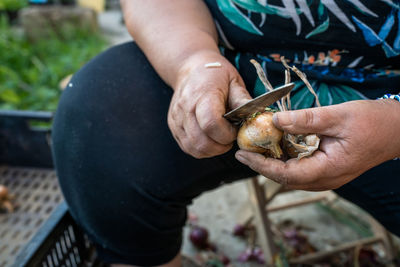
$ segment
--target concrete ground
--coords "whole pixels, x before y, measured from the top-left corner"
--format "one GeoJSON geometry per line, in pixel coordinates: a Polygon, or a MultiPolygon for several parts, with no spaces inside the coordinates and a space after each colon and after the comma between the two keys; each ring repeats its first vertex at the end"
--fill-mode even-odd
{"type": "Polygon", "coordinates": [[[106,38],[110,43],[110,45],[115,45],[123,43],[129,41],[133,41],[122,21],[122,15],[119,9],[114,10],[110,10],[102,13],[98,15],[98,21],[100,29],[106,38]]]}
{"type": "MultiPolygon", "coordinates": [[[[223,252],[232,262],[234,266],[263,266],[258,264],[243,264],[237,260],[241,252],[245,250],[247,245],[245,241],[232,235],[232,229],[240,218],[243,208],[251,209],[248,199],[248,194],[245,182],[241,181],[232,184],[226,185],[218,189],[205,193],[195,200],[189,208],[190,212],[198,217],[198,224],[207,228],[210,233],[210,241],[215,243],[219,251],[223,252]]],[[[361,237],[352,228],[345,224],[339,222],[328,213],[323,211],[316,203],[306,205],[281,211],[277,211],[270,214],[270,218],[273,224],[278,225],[286,220],[293,221],[296,225],[310,229],[304,232],[311,243],[320,250],[328,250],[342,243],[359,239],[361,237]]],[[[271,206],[279,205],[319,195],[321,193],[315,193],[300,191],[288,192],[276,197],[271,204],[271,206]]],[[[189,227],[186,227],[183,249],[183,253],[194,259],[199,251],[191,244],[188,238],[189,231],[189,227]]],[[[343,201],[339,204],[347,209],[350,208],[356,216],[367,217],[364,212],[353,207],[343,201]]]]}

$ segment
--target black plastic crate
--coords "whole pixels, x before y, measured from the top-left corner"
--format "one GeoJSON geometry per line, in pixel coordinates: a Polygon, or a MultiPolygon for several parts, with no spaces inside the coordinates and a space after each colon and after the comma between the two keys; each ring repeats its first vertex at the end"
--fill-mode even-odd
{"type": "Polygon", "coordinates": [[[73,220],[68,211],[66,204],[63,202],[56,209],[51,216],[19,254],[13,266],[17,267],[22,266],[41,266],[45,267],[62,266],[104,266],[101,262],[97,261],[94,248],[80,229],[73,220]]]}
{"type": "Polygon", "coordinates": [[[72,218],[62,196],[53,166],[50,147],[50,129],[44,125],[52,120],[52,113],[44,112],[0,111],[0,184],[6,185],[15,198],[12,202],[16,205],[13,213],[0,213],[0,267],[41,266],[45,267],[62,266],[105,266],[96,259],[94,248],[72,218]]]}
{"type": "Polygon", "coordinates": [[[6,185],[15,198],[12,202],[15,206],[15,210],[11,213],[4,213],[0,214],[0,267],[10,266],[14,263],[16,258],[24,247],[43,226],[52,215],[57,208],[63,201],[54,171],[50,169],[28,168],[2,166],[0,169],[0,183],[6,185]]]}

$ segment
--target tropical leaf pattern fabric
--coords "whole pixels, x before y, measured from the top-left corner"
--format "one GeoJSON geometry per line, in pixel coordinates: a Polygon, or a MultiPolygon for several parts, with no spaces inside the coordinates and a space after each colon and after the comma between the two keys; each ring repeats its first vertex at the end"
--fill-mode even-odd
{"type": "MultiPolygon", "coordinates": [[[[253,89],[254,96],[264,93],[265,89],[257,77],[253,68],[247,61],[252,57],[260,62],[274,86],[279,86],[284,79],[283,74],[284,69],[280,61],[282,55],[288,62],[306,73],[318,95],[322,105],[331,105],[353,100],[375,98],[387,92],[396,93],[400,92],[400,0],[205,0],[215,20],[222,45],[221,50],[239,70],[242,76],[254,81],[249,84],[253,89]]],[[[292,93],[292,106],[295,110],[315,106],[315,99],[301,81],[295,81],[296,87],[292,93]]]]}
{"type": "Polygon", "coordinates": [[[226,18],[235,25],[251,33],[259,35],[264,35],[263,31],[255,23],[251,18],[252,13],[258,14],[265,17],[267,15],[277,16],[292,20],[295,27],[297,37],[302,31],[302,22],[300,18],[303,15],[313,27],[312,31],[308,32],[305,37],[307,39],[315,35],[323,33],[329,29],[331,16],[335,17],[352,32],[361,31],[368,45],[373,46],[380,45],[388,57],[396,56],[400,54],[400,31],[398,26],[396,38],[391,45],[385,40],[390,32],[395,29],[395,20],[400,21],[400,4],[394,0],[374,0],[391,7],[391,11],[387,19],[378,32],[376,32],[364,22],[357,17],[360,15],[378,18],[377,13],[370,9],[360,0],[345,0],[355,7],[357,11],[355,14],[348,14],[335,2],[338,0],[319,0],[317,8],[317,18],[321,23],[316,23],[310,7],[316,1],[304,0],[281,0],[281,6],[270,4],[266,1],[248,0],[216,0],[219,8],[226,18]],[[246,9],[247,13],[243,12],[238,8],[246,9]]]}
{"type": "MultiPolygon", "coordinates": [[[[329,84],[312,80],[310,80],[311,85],[316,92],[321,105],[324,106],[332,105],[354,100],[363,100],[368,99],[367,97],[355,89],[349,86],[341,84],[329,84]]],[[[315,98],[308,89],[302,81],[295,81],[295,86],[291,93],[292,110],[303,109],[316,106],[315,98]]],[[[254,92],[254,96],[260,95],[266,92],[265,88],[262,83],[258,78],[255,83],[254,92]]]]}

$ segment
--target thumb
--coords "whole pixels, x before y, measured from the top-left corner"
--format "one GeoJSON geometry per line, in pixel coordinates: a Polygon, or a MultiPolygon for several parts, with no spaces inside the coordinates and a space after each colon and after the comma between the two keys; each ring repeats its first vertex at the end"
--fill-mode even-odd
{"type": "Polygon", "coordinates": [[[252,98],[249,93],[245,88],[243,85],[236,81],[231,81],[229,90],[228,99],[229,109],[234,109],[246,103],[250,100],[252,99],[252,98]]]}
{"type": "Polygon", "coordinates": [[[343,117],[336,109],[331,107],[326,107],[312,108],[300,110],[292,111],[278,112],[274,114],[273,119],[275,126],[289,133],[294,134],[303,134],[312,133],[325,135],[330,136],[337,136],[340,130],[340,123],[343,117]]]}

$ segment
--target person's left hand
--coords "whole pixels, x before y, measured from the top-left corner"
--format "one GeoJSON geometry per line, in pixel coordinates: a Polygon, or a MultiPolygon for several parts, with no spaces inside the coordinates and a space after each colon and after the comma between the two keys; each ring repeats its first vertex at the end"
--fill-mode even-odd
{"type": "Polygon", "coordinates": [[[352,180],[367,170],[384,162],[400,156],[400,102],[389,100],[366,100],[354,101],[326,107],[306,109],[297,111],[279,112],[274,115],[274,124],[286,132],[294,134],[300,134],[315,133],[321,135],[320,149],[311,156],[300,160],[292,159],[285,162],[271,158],[267,158],[260,154],[240,150],[236,153],[236,157],[239,161],[268,178],[282,184],[288,188],[316,191],[335,189],[352,180]]]}

